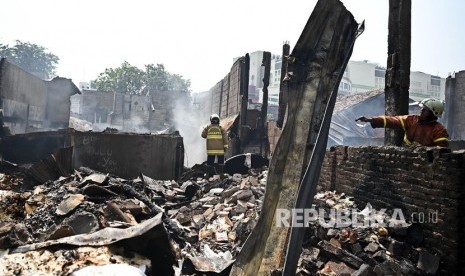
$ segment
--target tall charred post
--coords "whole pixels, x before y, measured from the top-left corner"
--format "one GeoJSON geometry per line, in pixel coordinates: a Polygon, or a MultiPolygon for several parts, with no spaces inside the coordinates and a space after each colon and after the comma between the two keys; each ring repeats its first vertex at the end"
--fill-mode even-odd
{"type": "Polygon", "coordinates": [[[244,145],[245,137],[246,133],[243,129],[247,124],[247,118],[248,96],[249,77],[250,65],[250,58],[249,54],[246,54],[243,62],[241,65],[241,70],[240,75],[241,73],[240,83],[241,105],[240,110],[239,137],[241,145],[241,152],[244,145]]]}
{"type": "Polygon", "coordinates": [[[260,146],[260,154],[264,157],[268,157],[268,143],[266,127],[267,122],[268,104],[268,88],[270,80],[271,56],[271,52],[264,52],[263,55],[262,66],[264,66],[263,90],[263,94],[261,114],[260,139],[261,139],[260,146]]]}
{"type": "Polygon", "coordinates": [[[287,84],[284,80],[286,76],[288,65],[288,59],[290,51],[290,46],[287,42],[283,44],[282,56],[281,75],[280,81],[279,103],[278,115],[277,126],[282,129],[284,123],[287,106],[288,101],[287,84]]]}
{"type": "MultiPolygon", "coordinates": [[[[409,95],[410,73],[411,51],[411,0],[389,0],[388,45],[388,50],[387,67],[385,79],[385,111],[386,115],[404,115],[408,114],[408,103],[409,95]]],[[[392,145],[401,146],[404,134],[403,130],[385,129],[385,145],[392,145]]]]}

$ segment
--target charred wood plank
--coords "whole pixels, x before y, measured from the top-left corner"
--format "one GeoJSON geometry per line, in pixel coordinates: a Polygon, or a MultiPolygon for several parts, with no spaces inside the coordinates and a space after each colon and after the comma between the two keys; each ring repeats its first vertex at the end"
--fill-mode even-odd
{"type": "Polygon", "coordinates": [[[290,228],[278,225],[275,215],[276,209],[284,209],[289,211],[295,207],[298,189],[306,166],[310,158],[333,88],[338,86],[341,77],[339,73],[344,71],[346,57],[351,55],[351,47],[358,25],[339,0],[319,0],[310,18],[289,59],[291,63],[288,73],[291,77],[288,83],[289,100],[288,107],[288,117],[270,165],[264,202],[257,225],[249,236],[240,253],[230,275],[268,275],[279,267],[283,266],[287,242],[290,228]]]}

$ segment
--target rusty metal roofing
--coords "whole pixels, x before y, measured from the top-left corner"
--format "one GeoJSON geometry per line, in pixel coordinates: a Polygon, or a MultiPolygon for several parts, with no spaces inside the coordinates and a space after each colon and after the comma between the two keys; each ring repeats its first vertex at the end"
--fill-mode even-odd
{"type": "Polygon", "coordinates": [[[233,125],[236,120],[239,116],[239,114],[237,114],[223,119],[220,121],[220,125],[228,131],[233,125]]]}
{"type": "Polygon", "coordinates": [[[333,113],[343,110],[368,99],[378,95],[384,93],[384,88],[382,89],[375,90],[364,92],[358,93],[354,93],[349,95],[338,98],[335,104],[334,112],[333,113]]]}

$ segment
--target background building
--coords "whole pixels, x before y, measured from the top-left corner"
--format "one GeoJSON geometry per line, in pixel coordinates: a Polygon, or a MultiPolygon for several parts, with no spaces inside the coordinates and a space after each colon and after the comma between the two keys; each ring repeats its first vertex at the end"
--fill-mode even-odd
{"type": "MultiPolygon", "coordinates": [[[[350,93],[357,93],[380,89],[385,87],[385,77],[386,69],[378,64],[369,62],[367,60],[361,61],[354,61],[350,60],[346,69],[346,74],[352,85],[351,88],[350,93]]],[[[431,97],[437,98],[443,100],[445,99],[445,78],[417,71],[412,71],[410,74],[410,82],[409,97],[416,101],[420,101],[423,99],[431,97]]]]}

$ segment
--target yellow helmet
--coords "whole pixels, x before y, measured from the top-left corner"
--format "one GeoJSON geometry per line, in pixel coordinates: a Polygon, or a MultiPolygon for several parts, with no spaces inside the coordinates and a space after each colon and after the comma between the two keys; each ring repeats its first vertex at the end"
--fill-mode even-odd
{"type": "Polygon", "coordinates": [[[442,114],[444,110],[444,103],[441,101],[437,99],[432,98],[428,98],[423,100],[418,105],[422,108],[427,108],[437,117],[441,117],[442,114]]]}

